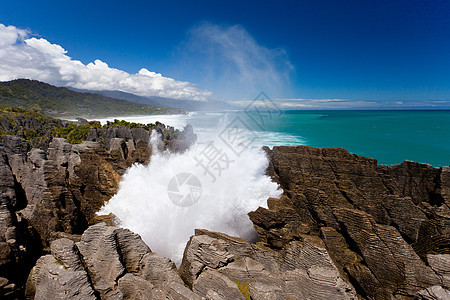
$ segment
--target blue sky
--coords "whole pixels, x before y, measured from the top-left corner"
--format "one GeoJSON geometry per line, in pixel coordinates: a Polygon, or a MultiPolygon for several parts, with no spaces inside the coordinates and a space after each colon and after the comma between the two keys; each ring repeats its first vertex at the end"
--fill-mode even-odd
{"type": "Polygon", "coordinates": [[[250,99],[262,90],[274,98],[305,99],[340,99],[360,101],[380,101],[384,103],[400,103],[406,107],[411,100],[425,105],[430,101],[450,100],[450,1],[383,1],[219,1],[128,1],[3,1],[0,11],[0,23],[27,30],[27,34],[63,46],[69,57],[86,65],[98,59],[114,68],[133,74],[144,68],[168,78],[191,83],[200,90],[208,90],[216,99],[233,100],[250,99]]]}

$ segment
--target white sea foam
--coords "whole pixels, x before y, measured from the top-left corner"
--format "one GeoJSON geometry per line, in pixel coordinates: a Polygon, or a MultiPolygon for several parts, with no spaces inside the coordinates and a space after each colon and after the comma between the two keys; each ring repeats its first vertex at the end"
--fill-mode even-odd
{"type": "MultiPolygon", "coordinates": [[[[251,127],[252,123],[244,114],[237,112],[191,112],[187,114],[173,115],[155,115],[141,116],[115,117],[118,119],[125,120],[129,122],[144,123],[142,124],[154,123],[158,121],[164,124],[172,126],[176,129],[182,130],[185,125],[190,124],[194,126],[195,133],[197,134],[199,142],[205,142],[211,139],[211,134],[219,132],[221,126],[233,120],[237,115],[241,118],[251,127]],[[218,123],[222,125],[217,126],[218,123]]],[[[266,146],[271,147],[281,145],[291,146],[306,145],[306,141],[301,137],[283,132],[269,131],[262,131],[253,127],[252,128],[252,133],[254,133],[256,137],[253,144],[255,146],[266,146]]],[[[95,119],[104,124],[108,121],[113,121],[115,118],[105,118],[101,119],[95,119]]]]}
{"type": "Polygon", "coordinates": [[[249,144],[237,151],[224,142],[224,135],[219,135],[227,125],[228,120],[225,118],[217,130],[210,130],[208,134],[202,131],[202,140],[210,140],[209,144],[198,143],[182,154],[166,153],[155,153],[148,165],[134,165],[124,175],[117,194],[101,209],[100,214],[114,213],[120,220],[122,226],[140,234],[153,251],[170,258],[179,264],[187,241],[197,227],[251,239],[257,237],[247,213],[261,206],[265,207],[267,198],[281,196],[281,190],[265,173],[268,162],[264,151],[249,144]],[[175,176],[184,173],[191,174],[198,178],[201,185],[201,192],[194,186],[180,182],[179,195],[192,195],[197,200],[192,206],[180,207],[172,202],[168,192],[174,187],[168,187],[175,176]],[[201,167],[207,165],[207,159],[216,150],[220,151],[220,155],[216,156],[216,165],[211,164],[208,169],[201,167]]]}
{"type": "Polygon", "coordinates": [[[155,123],[158,121],[164,124],[172,126],[177,129],[181,129],[188,124],[190,119],[195,113],[188,113],[190,114],[178,115],[158,115],[136,116],[130,116],[110,118],[97,118],[91,120],[96,120],[101,122],[101,124],[105,124],[108,121],[112,121],[115,119],[125,120],[129,122],[141,123],[144,124],[155,123]]]}

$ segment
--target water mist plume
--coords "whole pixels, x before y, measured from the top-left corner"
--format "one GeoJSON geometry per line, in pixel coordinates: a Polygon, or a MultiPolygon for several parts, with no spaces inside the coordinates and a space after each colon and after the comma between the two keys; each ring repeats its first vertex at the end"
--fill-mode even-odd
{"type": "MultiPolygon", "coordinates": [[[[204,153],[206,144],[194,144],[186,153],[179,154],[155,151],[148,165],[133,165],[124,175],[117,194],[102,208],[99,214],[106,214],[113,213],[119,218],[122,226],[138,233],[154,252],[172,259],[176,264],[180,265],[185,245],[196,228],[207,229],[245,238],[249,240],[253,239],[257,236],[252,223],[246,214],[260,206],[266,207],[266,201],[268,197],[279,197],[282,192],[274,182],[265,174],[268,162],[265,152],[260,148],[248,148],[238,156],[228,152],[229,159],[228,169],[222,171],[215,179],[197,164],[204,153]],[[169,195],[174,184],[180,187],[179,194],[195,192],[192,197],[199,197],[189,206],[182,206],[174,204],[174,198],[169,195]]],[[[223,141],[215,134],[211,134],[210,142],[218,149],[226,149],[223,141]]],[[[159,139],[152,135],[152,143],[159,139]]],[[[158,148],[153,143],[153,149],[158,148]]]]}

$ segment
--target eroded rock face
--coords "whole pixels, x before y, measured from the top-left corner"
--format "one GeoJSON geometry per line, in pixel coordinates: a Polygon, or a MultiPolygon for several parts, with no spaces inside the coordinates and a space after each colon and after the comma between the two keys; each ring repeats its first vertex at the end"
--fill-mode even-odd
{"type": "Polygon", "coordinates": [[[187,246],[182,264],[178,273],[173,262],[154,253],[143,242],[139,236],[125,229],[100,223],[89,227],[83,234],[80,241],[76,243],[66,238],[56,240],[51,243],[51,255],[41,256],[29,276],[26,289],[26,296],[30,299],[92,299],[96,298],[107,299],[251,299],[319,299],[357,299],[356,293],[352,286],[343,280],[327,252],[321,238],[305,236],[303,241],[292,241],[282,252],[257,244],[251,244],[242,239],[204,230],[197,230],[187,246]]]}
{"type": "Polygon", "coordinates": [[[434,286],[429,288],[422,290],[418,292],[417,299],[424,300],[445,300],[450,299],[450,291],[449,291],[445,289],[440,286],[434,286]]]}
{"type": "MultiPolygon", "coordinates": [[[[394,253],[387,254],[386,261],[381,267],[385,269],[385,275],[374,274],[365,265],[358,254],[345,247],[345,243],[332,227],[322,228],[328,242],[332,239],[346,251],[348,256],[336,261],[335,251],[330,253],[321,237],[303,234],[300,240],[291,241],[280,249],[273,249],[260,243],[251,244],[243,239],[205,230],[197,230],[188,243],[178,273],[173,262],[152,252],[139,236],[126,229],[99,223],[88,228],[77,243],[65,238],[53,241],[51,245],[52,255],[46,255],[40,258],[30,274],[27,285],[27,297],[38,299],[64,299],[68,295],[76,299],[89,299],[95,297],[103,299],[324,299],[408,299],[407,292],[419,299],[447,299],[449,291],[440,285],[439,276],[448,276],[447,255],[428,257],[437,273],[433,273],[420,259],[416,253],[400,258],[402,251],[396,248],[394,253]],[[386,287],[396,284],[392,280],[388,283],[389,276],[395,280],[402,270],[393,259],[402,262],[406,276],[402,286],[402,294],[386,294],[386,287]],[[360,282],[373,289],[375,297],[359,294],[353,285],[360,282]],[[352,285],[347,276],[337,264],[342,265],[359,280],[352,285]],[[382,278],[378,285],[370,287],[373,278],[382,278]],[[428,287],[417,290],[415,284],[428,287]],[[417,263],[423,268],[415,269],[417,263]]],[[[370,251],[378,247],[376,237],[367,237],[367,244],[375,243],[372,247],[361,252],[370,251]]],[[[364,226],[376,226],[372,219],[356,221],[364,226]]],[[[363,212],[350,212],[367,218],[367,214],[363,212]]],[[[409,245],[395,244],[396,247],[406,247],[413,251],[409,245]]],[[[383,226],[377,229],[381,239],[383,226]]],[[[391,240],[385,239],[386,244],[391,245],[391,240]]],[[[369,232],[368,228],[359,230],[369,232]]]]}
{"type": "Polygon", "coordinates": [[[31,299],[96,299],[95,292],[90,283],[87,274],[84,270],[76,270],[66,266],[60,261],[51,255],[46,255],[39,259],[30,274],[26,294],[31,299]]]}
{"type": "Polygon", "coordinates": [[[203,297],[214,299],[260,299],[357,299],[356,292],[351,285],[343,280],[337,268],[328,254],[322,241],[317,237],[305,236],[302,241],[292,241],[282,250],[274,250],[259,244],[251,244],[242,239],[230,237],[226,235],[205,230],[196,230],[196,235],[191,238],[186,248],[179,272],[187,284],[192,287],[193,291],[203,297]]]}
{"type": "Polygon", "coordinates": [[[405,161],[402,165],[386,166],[377,166],[376,160],[354,155],[343,149],[321,149],[304,146],[294,147],[276,147],[272,150],[266,148],[270,163],[268,173],[285,189],[281,199],[268,199],[268,209],[261,208],[249,214],[264,244],[271,248],[283,251],[294,241],[303,241],[305,235],[317,237],[323,241],[330,256],[345,281],[351,282],[360,296],[369,298],[386,299],[398,297],[418,297],[419,290],[426,291],[433,286],[441,286],[445,289],[450,288],[447,281],[448,259],[445,255],[450,253],[450,197],[449,167],[435,168],[428,165],[405,161]]]}
{"type": "Polygon", "coordinates": [[[309,147],[276,147],[267,151],[270,162],[268,172],[284,189],[281,199],[268,199],[268,209],[260,208],[249,214],[261,239],[260,243],[252,244],[243,239],[199,229],[187,244],[181,266],[178,270],[173,262],[152,252],[136,233],[114,226],[113,222],[96,224],[95,212],[115,193],[121,176],[128,166],[150,155],[149,146],[144,140],[128,140],[116,134],[130,134],[119,130],[110,136],[108,149],[93,141],[72,145],[61,139],[54,139],[46,151],[31,148],[22,138],[4,136],[0,151],[0,276],[0,297],[18,297],[25,280],[15,270],[28,268],[41,254],[41,247],[48,247],[28,277],[26,293],[28,298],[44,299],[89,298],[114,299],[403,299],[445,299],[449,298],[450,270],[450,167],[434,168],[428,165],[409,162],[394,166],[378,166],[375,160],[353,155],[342,149],[320,149],[309,147]]]}
{"type": "Polygon", "coordinates": [[[31,299],[97,299],[167,299],[200,299],[184,285],[175,268],[173,262],[152,252],[139,236],[126,229],[100,223],[89,227],[83,234],[80,241],[76,243],[66,238],[56,240],[51,243],[51,255],[42,256],[30,273],[27,284],[26,296],[31,299]]]}
{"type": "Polygon", "coordinates": [[[26,199],[24,195],[24,191],[14,175],[9,164],[9,157],[5,146],[10,146],[18,150],[27,150],[29,145],[25,144],[20,145],[16,142],[22,139],[15,137],[11,137],[7,144],[0,145],[0,251],[0,297],[9,298],[13,299],[19,297],[26,278],[26,274],[39,256],[41,252],[41,245],[39,237],[33,228],[29,226],[29,222],[25,219],[15,214],[15,211],[22,209],[26,206],[26,199]]]}
{"type": "MultiPolygon", "coordinates": [[[[141,128],[130,128],[121,126],[104,129],[94,130],[88,140],[78,144],[71,144],[61,138],[52,138],[50,142],[44,145],[44,150],[32,147],[32,143],[18,136],[2,136],[0,146],[0,298],[6,296],[13,298],[22,293],[27,273],[44,251],[48,251],[50,243],[54,240],[64,237],[77,241],[88,226],[97,222],[95,214],[105,202],[117,192],[121,176],[133,163],[148,163],[152,150],[149,144],[150,132],[141,128]],[[98,141],[101,137],[102,143],[98,141]]],[[[185,131],[178,131],[159,123],[154,128],[160,135],[161,147],[175,151],[183,151],[196,139],[191,127],[187,126],[185,131]]]]}

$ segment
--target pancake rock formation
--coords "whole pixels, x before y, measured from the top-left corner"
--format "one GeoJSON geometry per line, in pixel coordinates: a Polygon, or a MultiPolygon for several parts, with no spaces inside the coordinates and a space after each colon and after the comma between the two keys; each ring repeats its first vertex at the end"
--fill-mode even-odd
{"type": "Polygon", "coordinates": [[[268,198],[268,208],[260,208],[248,214],[261,240],[256,243],[204,229],[197,229],[186,245],[181,265],[177,268],[171,260],[151,251],[152,245],[146,245],[139,235],[116,225],[113,216],[95,216],[100,207],[116,193],[122,174],[134,163],[147,163],[151,158],[152,148],[149,144],[151,132],[158,131],[160,148],[183,152],[196,139],[190,126],[180,132],[161,124],[128,127],[119,123],[90,128],[82,143],[70,143],[65,139],[45,134],[43,139],[33,140],[25,132],[43,129],[35,119],[20,119],[0,124],[16,135],[1,135],[0,155],[0,299],[179,299],[450,299],[450,167],[435,168],[429,165],[406,161],[399,165],[386,166],[377,164],[376,160],[354,155],[343,149],[321,149],[304,146],[265,148],[269,161],[267,173],[284,191],[280,199],[268,198]]]}
{"type": "Polygon", "coordinates": [[[111,222],[110,218],[99,218],[94,215],[105,202],[117,192],[121,177],[133,163],[148,163],[152,152],[152,147],[149,142],[152,131],[159,133],[159,147],[173,151],[182,151],[197,139],[191,127],[187,126],[184,131],[177,131],[160,123],[155,125],[132,128],[117,124],[106,125],[99,128],[90,128],[85,141],[73,144],[62,138],[52,137],[50,133],[58,126],[65,126],[60,120],[52,119],[44,121],[35,117],[18,115],[12,120],[0,119],[1,127],[18,135],[1,135],[0,141],[0,298],[21,298],[29,271],[43,253],[49,253],[52,241],[64,237],[77,241],[88,226],[104,220],[111,222]],[[32,139],[26,138],[23,132],[34,131],[41,137],[32,139]]]}

